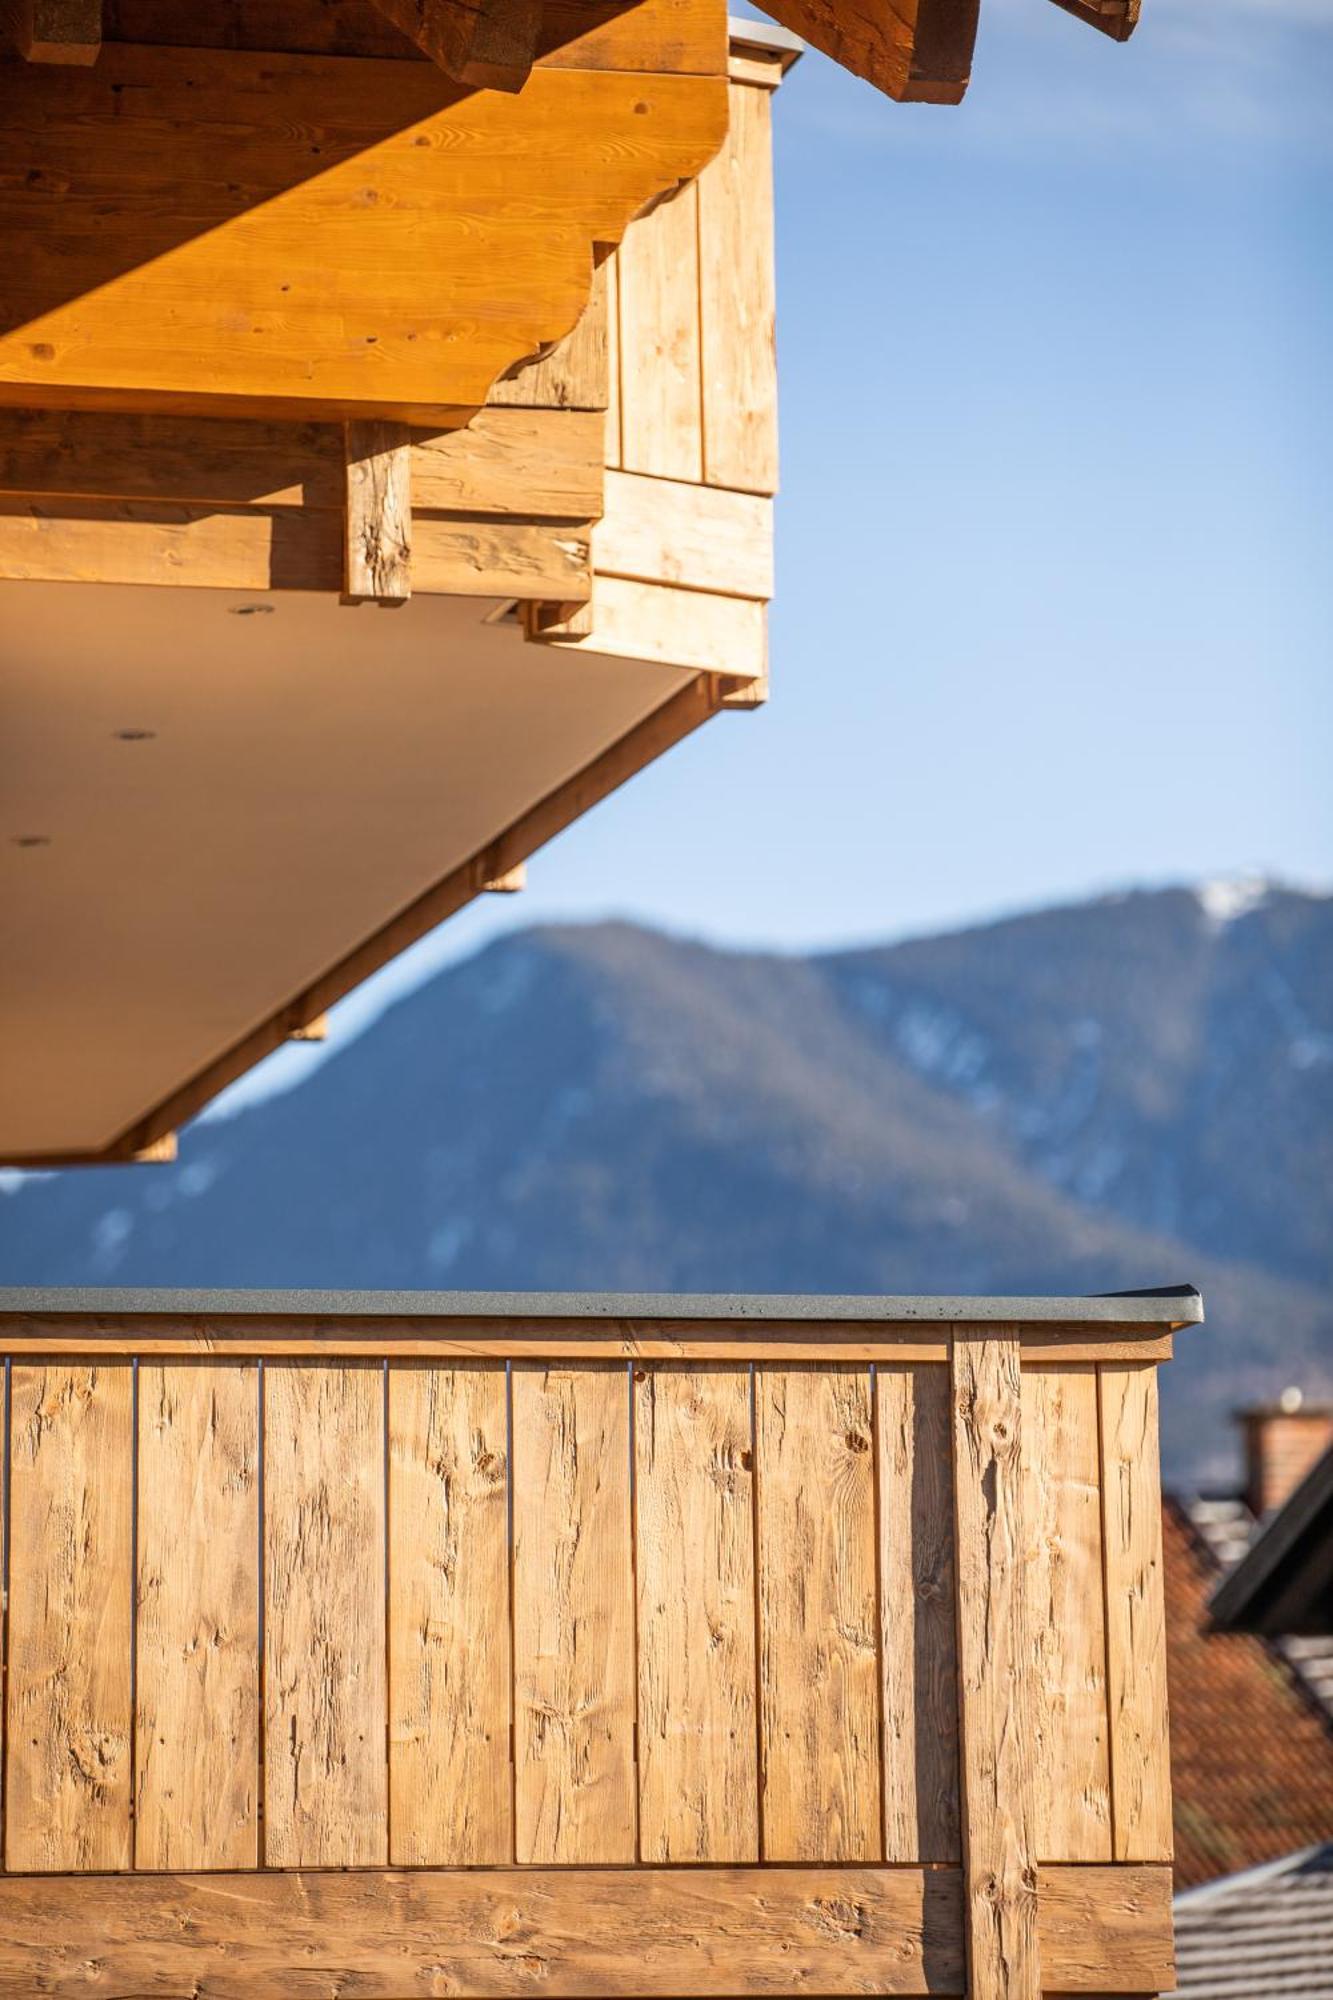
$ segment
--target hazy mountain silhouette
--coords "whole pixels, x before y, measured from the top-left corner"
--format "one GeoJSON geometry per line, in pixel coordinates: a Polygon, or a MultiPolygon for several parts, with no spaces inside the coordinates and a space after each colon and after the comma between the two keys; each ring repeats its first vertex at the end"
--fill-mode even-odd
{"type": "Polygon", "coordinates": [[[1241,897],[1218,889],[1129,894],[894,946],[800,958],[718,951],[621,924],[512,934],[418,988],[288,1094],[186,1132],[175,1167],[74,1172],[26,1183],[0,1202],[0,1264],[9,1283],[888,1291],[1096,1291],[1192,1279],[1204,1288],[1208,1326],[1182,1335],[1164,1382],[1168,1459],[1177,1477],[1229,1463],[1228,1406],[1293,1382],[1333,1389],[1333,898],[1274,889],[1241,897]]]}

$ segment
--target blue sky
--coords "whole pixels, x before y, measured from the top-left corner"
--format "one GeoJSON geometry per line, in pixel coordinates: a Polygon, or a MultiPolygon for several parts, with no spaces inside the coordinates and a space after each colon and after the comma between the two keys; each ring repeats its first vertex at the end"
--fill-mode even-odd
{"type": "MultiPolygon", "coordinates": [[[[528,894],[465,913],[338,1010],[333,1045],[432,967],[515,923],[621,914],[719,940],[797,948],[916,932],[1116,886],[1258,870],[1309,883],[1333,879],[1333,115],[1333,0],[1146,0],[1135,40],[1118,47],[1041,0],[986,0],[971,92],[960,110],[894,106],[812,53],[794,70],[775,103],[783,472],[769,708],[721,718],[533,860],[528,894]]],[[[244,1090],[301,1075],[315,1052],[289,1050],[244,1090]]]]}

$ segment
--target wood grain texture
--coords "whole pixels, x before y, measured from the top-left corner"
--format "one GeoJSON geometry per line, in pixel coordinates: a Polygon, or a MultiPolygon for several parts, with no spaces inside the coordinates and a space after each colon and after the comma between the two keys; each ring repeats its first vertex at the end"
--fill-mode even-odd
{"type": "Polygon", "coordinates": [[[979,0],[896,0],[892,8],[851,3],[847,0],[773,0],[765,11],[839,64],[899,101],[956,104],[961,102],[969,82],[979,14],[979,0]]]}
{"type": "Polygon", "coordinates": [[[1099,1369],[1113,1834],[1116,1861],[1168,1861],[1173,1856],[1156,1368],[1150,1363],[1124,1367],[1108,1365],[1099,1369]]]}
{"type": "Polygon", "coordinates": [[[726,144],[698,180],[703,478],[711,485],[771,496],[778,488],[778,464],[771,102],[769,91],[735,83],[729,87],[730,121],[726,144]]]}
{"type": "Polygon", "coordinates": [[[957,1665],[950,1383],[946,1366],[890,1363],[876,1369],[876,1421],[879,1491],[880,1596],[884,1747],[883,1759],[885,1859],[891,1862],[957,1863],[960,1854],[957,1665]]]}
{"type": "Polygon", "coordinates": [[[526,359],[492,385],[488,399],[489,406],[561,410],[604,411],[608,402],[609,310],[607,260],[594,265],[587,302],[572,330],[540,354],[526,359]]]}
{"type": "Polygon", "coordinates": [[[970,1994],[978,2000],[1040,2000],[1042,1984],[1038,1946],[1035,1846],[1035,1782],[1023,1566],[1024,1547],[1019,1350],[1016,1339],[973,1338],[973,1328],[956,1327],[951,1353],[958,1616],[958,1652],[963,1822],[964,1914],[970,1994]]]}
{"type": "Polygon", "coordinates": [[[8,32],[19,54],[28,62],[84,66],[94,63],[100,53],[102,36],[102,0],[0,0],[0,33],[8,32]]]}
{"type": "Polygon", "coordinates": [[[593,530],[593,562],[598,575],[633,579],[733,597],[766,600],[773,595],[773,537],[771,501],[759,496],[613,470],[606,471],[604,513],[593,530]]]}
{"type": "Polygon", "coordinates": [[[1030,1643],[1037,1853],[1042,1862],[1111,1861],[1111,1831],[1097,1381],[1091,1364],[1078,1366],[1025,1368],[1022,1375],[1022,1413],[1027,1634],[1030,1643]]]}
{"type": "Polygon", "coordinates": [[[141,1364],[139,1383],[136,1798],[134,1861],[139,1869],[181,1870],[246,1868],[257,1865],[259,1780],[258,1369],[254,1363],[187,1362],[141,1364]]]}
{"type": "Polygon", "coordinates": [[[0,402],[46,406],[152,409],[204,415],[449,422],[484,403],[496,377],[574,328],[589,298],[595,245],[615,243],[644,202],[700,170],[726,136],[726,78],[543,67],[518,97],[456,85],[427,64],[150,46],[108,42],[95,68],[71,71],[1,60],[7,114],[0,136],[0,223],[10,247],[0,334],[0,402]],[[53,190],[62,205],[59,236],[48,227],[53,190]],[[226,131],[222,151],[200,133],[226,131]]]}
{"type": "Polygon", "coordinates": [[[364,419],[345,426],[346,491],[344,593],[355,602],[400,603],[410,598],[412,577],[411,433],[405,425],[364,419]]]}
{"type": "Polygon", "coordinates": [[[499,1864],[512,1858],[506,1381],[503,1363],[477,1363],[455,1367],[394,1364],[389,1371],[389,1626],[391,1862],[403,1865],[499,1864]]]}
{"type": "Polygon", "coordinates": [[[620,389],[622,462],[625,470],[698,483],[703,477],[697,187],[691,182],[636,221],[626,234],[618,258],[619,345],[622,358],[620,389]]]}
{"type": "Polygon", "coordinates": [[[469,86],[516,92],[525,84],[538,52],[543,10],[542,0],[374,0],[382,13],[448,75],[469,86]]]}
{"type": "MultiPolygon", "coordinates": [[[[469,2000],[542,1992],[560,2000],[629,1992],[648,2000],[775,1993],[961,1995],[964,1981],[959,1872],[909,1868],[765,1869],[742,1868],[266,1873],[229,1877],[224,1895],[213,1876],[104,1876],[79,1882],[37,1877],[0,1880],[0,1995],[5,2000],[82,2000],[89,1990],[86,1935],[97,1937],[97,1984],[108,1993],[152,1994],[156,2000],[250,2000],[275,1992],[287,2000],[403,2000],[403,1995],[445,1992],[469,2000]]],[[[1169,1869],[1086,1867],[1041,1871],[1041,1944],[1054,1991],[1150,1994],[1173,1986],[1169,1869]]]]}
{"type": "Polygon", "coordinates": [[[5,1864],[12,1871],[124,1869],[131,1859],[132,1377],[129,1363],[70,1364],[15,1365],[12,1372],[5,1864]]]}
{"type": "Polygon", "coordinates": [[[0,577],[46,581],[126,583],[267,591],[271,589],[338,590],[343,577],[342,534],[337,514],[290,508],[231,508],[117,501],[64,501],[57,498],[31,503],[14,498],[0,503],[0,577]]]}
{"type": "Polygon", "coordinates": [[[634,1613],[629,1484],[629,1385],[624,1365],[549,1367],[518,1364],[512,1374],[514,1696],[516,1858],[520,1863],[633,1862],[636,1848],[634,1613]]]}
{"type": "Polygon", "coordinates": [[[588,652],[622,658],[648,660],[740,681],[764,680],[768,661],[766,607],[762,602],[593,573],[589,617],[568,625],[556,621],[528,634],[539,642],[560,646],[581,646],[588,652]]]}
{"type": "Polygon", "coordinates": [[[538,600],[556,597],[568,602],[586,601],[592,592],[591,523],[548,523],[418,514],[413,527],[413,587],[424,593],[538,600]]]}
{"type": "Polygon", "coordinates": [[[667,1364],[635,1371],[637,1633],[639,1721],[640,1855],[649,1862],[744,1862],[758,1860],[758,1819],[753,1484],[749,1369],[739,1366],[708,1369],[667,1364]]]}
{"type": "Polygon", "coordinates": [[[603,506],[602,418],[596,411],[486,407],[462,428],[436,434],[414,433],[412,453],[413,495],[416,508],[584,522],[597,518],[603,506]]]}
{"type": "Polygon", "coordinates": [[[607,404],[604,417],[603,459],[606,468],[620,468],[622,464],[622,435],[620,385],[621,355],[619,329],[619,271],[618,252],[608,257],[603,267],[606,287],[607,385],[607,404]]]}
{"type": "Polygon", "coordinates": [[[382,1865],[387,1859],[387,1812],[384,1461],[384,1384],[380,1366],[276,1363],[266,1366],[264,1383],[265,1773],[264,1860],[273,1867],[382,1865]]]}
{"type": "Polygon", "coordinates": [[[766,1861],[866,1861],[881,1853],[880,1757],[873,1434],[868,1369],[761,1366],[755,1375],[762,1745],[763,1857],[766,1861]]]}

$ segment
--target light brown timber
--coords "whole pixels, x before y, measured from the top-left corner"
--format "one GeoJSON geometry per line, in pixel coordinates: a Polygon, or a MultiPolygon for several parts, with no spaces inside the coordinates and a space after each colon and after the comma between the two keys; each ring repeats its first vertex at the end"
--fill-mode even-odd
{"type": "Polygon", "coordinates": [[[1026,1367],[1021,1375],[1027,1632],[1030,1647],[1037,1853],[1042,1861],[1092,1862],[1112,1859],[1097,1382],[1093,1364],[1026,1367]]]}
{"type": "Polygon", "coordinates": [[[774,236],[770,97],[768,91],[734,83],[729,87],[730,123],[726,144],[698,180],[703,477],[710,485],[772,496],[778,485],[777,396],[773,244],[774,236]]]}
{"type": "Polygon", "coordinates": [[[960,1854],[957,1662],[949,1370],[937,1364],[900,1363],[888,1348],[876,1371],[876,1433],[879,1491],[879,1579],[883,1684],[884,1858],[890,1862],[957,1863],[960,1854]]]}
{"type": "Polygon", "coordinates": [[[593,573],[589,632],[552,623],[533,636],[542,644],[582,647],[590,652],[630,659],[650,660],[743,681],[763,680],[767,670],[767,606],[760,601],[593,573]]]}
{"type": "Polygon", "coordinates": [[[7,31],[20,55],[28,62],[68,66],[88,66],[96,61],[102,46],[102,0],[0,0],[0,34],[7,31]]]}
{"type": "Polygon", "coordinates": [[[379,1366],[283,1363],[268,1364],[264,1379],[265,1777],[264,1860],[269,1867],[366,1867],[387,1861],[384,1537],[384,1392],[379,1366]]]}
{"type": "Polygon", "coordinates": [[[764,1365],[755,1372],[763,1860],[867,1862],[882,1853],[873,1433],[868,1369],[764,1365]]]}
{"type": "Polygon", "coordinates": [[[1113,1834],[1116,1861],[1170,1861],[1173,1852],[1156,1371],[1150,1364],[1106,1365],[1099,1369],[1113,1834]]]}
{"type": "Polygon", "coordinates": [[[709,1368],[669,1364],[635,1371],[636,1533],[640,1855],[645,1862],[757,1862],[758,1828],[753,1483],[749,1370],[740,1365],[709,1368]]]}
{"type": "Polygon", "coordinates": [[[1009,1341],[961,1325],[954,1329],[951,1358],[953,1415],[964,1906],[969,1992],[977,2000],[1040,2000],[1042,1987],[1037,1924],[1034,1769],[1028,1648],[1024,1596],[1024,1547],[1020,1373],[1017,1328],[1009,1341]]]}
{"type": "Polygon", "coordinates": [[[259,1776],[258,1369],[253,1363],[175,1361],[142,1364],[139,1373],[135,1867],[156,1870],[238,1869],[257,1865],[259,1776]]]}
{"type": "Polygon", "coordinates": [[[393,1364],[388,1375],[389,1520],[390,1862],[407,1867],[505,1863],[512,1857],[509,1605],[507,1514],[506,1380],[502,1362],[448,1366],[393,1364]]]}
{"type": "Polygon", "coordinates": [[[625,1366],[521,1365],[512,1372],[514,1717],[516,1859],[521,1863],[627,1863],[636,1859],[634,1625],[629,1480],[629,1386],[625,1366]]]}
{"type": "MultiPolygon", "coordinates": [[[[395,2000],[436,1987],[465,2000],[532,1993],[535,1978],[551,2000],[591,2000],[600,1993],[631,1992],[648,2000],[775,1993],[961,1995],[964,1985],[959,1871],[910,1868],[702,1869],[266,1872],[227,1877],[225,1895],[210,1875],[105,1875],[77,1880],[31,1877],[0,1880],[0,1996],[8,2000],[79,2000],[88,1992],[86,1936],[97,1937],[98,1980],[107,1992],[153,1993],[160,2000],[196,2000],[205,1966],[207,2000],[248,2000],[271,1989],[289,2000],[324,2000],[354,1989],[359,2000],[395,2000]]],[[[1041,1874],[1041,1945],[1053,1991],[1150,1994],[1173,1986],[1168,1868],[1045,1868],[1041,1874]]]]}
{"type": "Polygon", "coordinates": [[[12,1871],[119,1869],[131,1865],[132,1379],[128,1362],[19,1364],[12,1370],[5,1832],[5,1866],[12,1871]]]}
{"type": "Polygon", "coordinates": [[[592,532],[593,562],[598,576],[625,578],[736,597],[767,601],[773,595],[772,502],[752,493],[705,487],[609,469],[605,475],[604,513],[592,532]]]}
{"type": "Polygon", "coordinates": [[[701,370],[698,271],[698,189],[692,181],[637,220],[625,236],[618,257],[618,301],[620,353],[621,460],[625,470],[696,483],[702,481],[701,370]]]}
{"type": "Polygon", "coordinates": [[[345,427],[346,487],[344,593],[355,602],[400,603],[410,598],[412,579],[412,519],[410,430],[404,425],[364,419],[345,427]]]}
{"type": "Polygon", "coordinates": [[[587,600],[592,593],[591,522],[563,524],[419,514],[415,518],[412,581],[417,591],[449,595],[538,599],[555,595],[574,602],[587,600]]]}
{"type": "Polygon", "coordinates": [[[608,398],[608,259],[603,259],[592,267],[587,304],[571,331],[541,354],[524,361],[492,385],[487,401],[491,407],[537,408],[573,411],[605,411],[608,398]]]}

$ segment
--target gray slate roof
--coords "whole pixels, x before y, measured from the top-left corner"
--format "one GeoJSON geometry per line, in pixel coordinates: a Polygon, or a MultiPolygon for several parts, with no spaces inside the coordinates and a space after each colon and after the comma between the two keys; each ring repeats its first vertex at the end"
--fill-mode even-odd
{"type": "Polygon", "coordinates": [[[1182,2000],[1333,2000],[1333,1842],[1181,1894],[1175,1904],[1178,1993],[1182,2000]]]}

